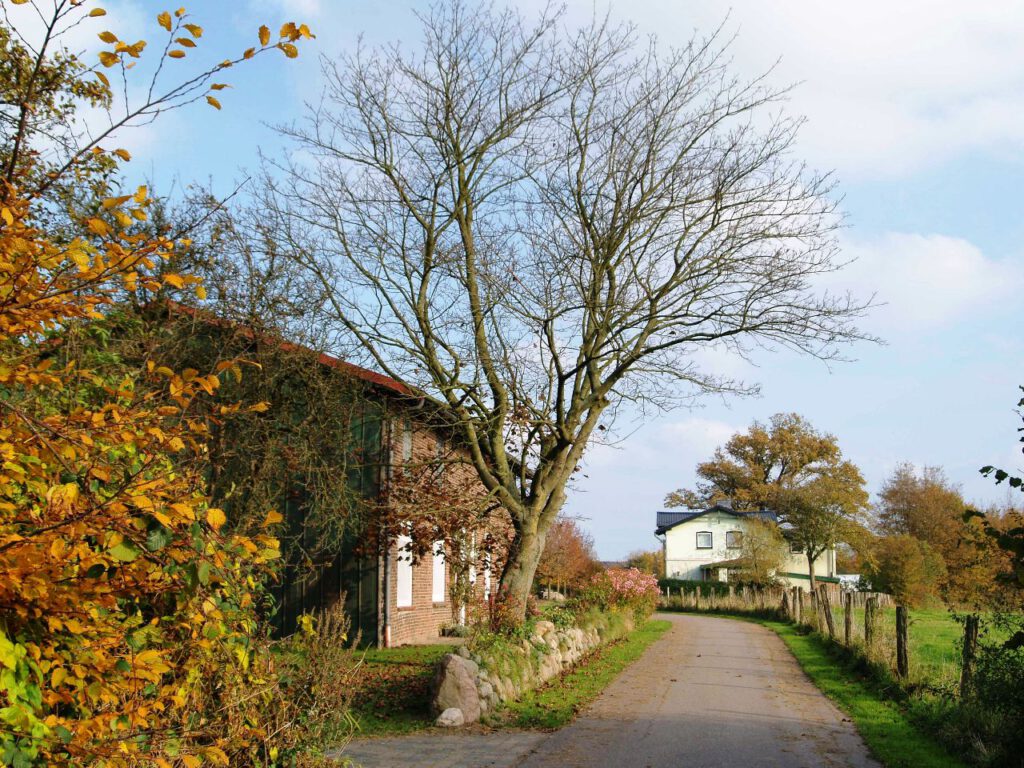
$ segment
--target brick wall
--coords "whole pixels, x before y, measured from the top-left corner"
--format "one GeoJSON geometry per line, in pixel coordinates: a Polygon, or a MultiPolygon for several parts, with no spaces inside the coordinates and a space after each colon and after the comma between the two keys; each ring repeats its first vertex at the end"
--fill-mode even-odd
{"type": "MultiPolygon", "coordinates": [[[[452,570],[446,565],[445,574],[444,602],[433,601],[433,557],[428,553],[412,563],[412,606],[398,607],[398,560],[399,554],[396,543],[392,543],[388,564],[386,592],[390,619],[389,637],[381,639],[390,646],[428,642],[437,637],[442,624],[452,622],[454,618],[448,590],[452,570]]],[[[414,465],[434,460],[439,456],[437,432],[412,420],[411,461],[414,465]]],[[[459,463],[448,447],[442,444],[441,453],[447,464],[445,470],[455,483],[465,481],[483,491],[472,467],[459,463]]],[[[403,436],[404,419],[396,419],[390,437],[391,465],[398,472],[408,459],[409,445],[403,436]]],[[[481,568],[476,568],[475,597],[479,609],[483,609],[485,578],[481,568]]],[[[496,535],[506,536],[509,528],[507,520],[498,519],[494,527],[496,535]]],[[[491,591],[495,591],[500,563],[495,562],[491,569],[491,591]]],[[[383,568],[381,568],[381,595],[385,594],[383,568]]],[[[383,627],[384,611],[381,605],[381,622],[383,627]]]]}

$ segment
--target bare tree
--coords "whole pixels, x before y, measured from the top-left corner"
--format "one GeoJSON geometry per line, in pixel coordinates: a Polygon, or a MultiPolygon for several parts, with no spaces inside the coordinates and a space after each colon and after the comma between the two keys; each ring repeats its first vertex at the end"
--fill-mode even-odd
{"type": "Polygon", "coordinates": [[[838,269],[831,181],[793,161],[790,150],[800,121],[771,113],[784,94],[760,78],[745,82],[730,73],[726,44],[716,34],[670,52],[604,20],[570,33],[556,13],[528,23],[515,13],[444,0],[423,16],[423,49],[415,53],[395,45],[323,63],[326,91],[304,123],[281,129],[298,145],[292,161],[269,170],[260,206],[286,251],[330,292],[321,320],[358,343],[369,361],[445,406],[483,484],[512,516],[516,535],[502,578],[503,593],[523,607],[550,527],[589,442],[626,402],[666,408],[696,393],[742,391],[743,386],[697,369],[693,353],[708,345],[724,345],[742,354],[759,345],[788,347],[821,358],[835,358],[842,343],[863,337],[851,322],[866,307],[847,296],[821,295],[815,277],[838,269]]]}

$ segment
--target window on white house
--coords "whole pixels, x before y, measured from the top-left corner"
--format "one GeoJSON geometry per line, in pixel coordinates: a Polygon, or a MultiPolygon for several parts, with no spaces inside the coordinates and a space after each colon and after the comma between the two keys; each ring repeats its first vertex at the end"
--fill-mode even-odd
{"type": "Polygon", "coordinates": [[[413,572],[411,548],[412,538],[406,535],[398,535],[396,544],[397,548],[396,567],[397,572],[396,579],[396,602],[398,607],[411,607],[413,603],[413,572]]]}
{"type": "Polygon", "coordinates": [[[708,531],[696,532],[696,549],[709,549],[713,547],[713,539],[712,532],[708,531]]]}
{"type": "Polygon", "coordinates": [[[793,554],[802,554],[803,550],[802,546],[799,542],[795,541],[790,541],[790,552],[793,554]]]}
{"type": "Polygon", "coordinates": [[[742,547],[742,532],[737,530],[732,530],[726,532],[726,547],[730,549],[736,549],[742,547]]]}
{"type": "Polygon", "coordinates": [[[433,549],[432,590],[432,601],[435,603],[444,603],[446,595],[446,574],[445,545],[443,540],[434,541],[433,549]]]}

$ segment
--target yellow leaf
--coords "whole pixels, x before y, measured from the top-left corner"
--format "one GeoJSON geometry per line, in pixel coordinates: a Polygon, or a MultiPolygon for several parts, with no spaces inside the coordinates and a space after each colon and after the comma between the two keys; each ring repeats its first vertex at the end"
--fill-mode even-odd
{"type": "Polygon", "coordinates": [[[190,38],[181,37],[175,38],[175,42],[182,46],[186,48],[193,48],[197,45],[190,38]]]}
{"type": "Polygon", "coordinates": [[[204,286],[198,284],[195,288],[195,294],[198,299],[203,300],[207,299],[207,292],[204,286]]]}
{"type": "Polygon", "coordinates": [[[5,223],[9,226],[13,226],[14,222],[14,217],[10,210],[6,207],[0,210],[0,215],[5,223]]]}
{"type": "Polygon", "coordinates": [[[173,273],[168,273],[162,277],[165,284],[169,284],[176,288],[181,288],[184,286],[184,282],[181,276],[173,273]]]}
{"type": "Polygon", "coordinates": [[[160,13],[157,17],[158,22],[165,30],[170,31],[172,27],[172,23],[170,14],[165,11],[160,13]]]}
{"type": "Polygon", "coordinates": [[[118,157],[125,161],[130,161],[131,157],[130,153],[126,150],[122,148],[113,150],[113,154],[118,157]]]}
{"type": "Polygon", "coordinates": [[[174,49],[168,52],[167,56],[171,58],[178,59],[185,57],[185,52],[179,49],[174,49]]]}
{"type": "Polygon", "coordinates": [[[267,514],[263,522],[263,526],[268,526],[280,523],[284,520],[283,516],[277,510],[270,510],[267,514]]]}
{"type": "Polygon", "coordinates": [[[193,37],[197,38],[201,37],[203,33],[203,29],[198,25],[189,23],[182,25],[191,33],[193,37]]]}
{"type": "Polygon", "coordinates": [[[255,48],[250,48],[245,50],[243,54],[243,59],[248,59],[252,58],[255,53],[255,48]]]}
{"type": "Polygon", "coordinates": [[[270,407],[270,402],[260,402],[250,407],[249,411],[260,413],[268,411],[270,407]]]}
{"type": "Polygon", "coordinates": [[[186,9],[183,7],[178,7],[180,8],[175,11],[175,16],[179,18],[185,15],[186,9]]]}
{"type": "Polygon", "coordinates": [[[259,28],[258,34],[261,45],[265,46],[269,43],[270,39],[270,32],[269,28],[265,24],[259,28]]]}
{"type": "Polygon", "coordinates": [[[96,218],[91,218],[86,221],[87,229],[97,235],[102,236],[106,236],[109,232],[109,226],[103,221],[96,218]]]}
{"type": "Polygon", "coordinates": [[[221,104],[216,98],[211,95],[207,95],[206,100],[209,104],[219,110],[221,109],[221,104]]]}
{"type": "Polygon", "coordinates": [[[133,200],[137,203],[141,204],[145,202],[148,196],[148,188],[146,185],[142,185],[137,188],[136,192],[133,197],[133,200]]]}
{"type": "Polygon", "coordinates": [[[222,83],[214,83],[209,87],[214,91],[218,91],[230,87],[228,84],[222,83]]]}
{"type": "Polygon", "coordinates": [[[106,67],[110,67],[116,64],[120,59],[116,54],[109,51],[101,51],[98,55],[101,64],[106,67]]]}
{"type": "Polygon", "coordinates": [[[95,71],[94,73],[99,81],[108,88],[110,87],[110,83],[108,78],[100,71],[95,71]]]}
{"type": "Polygon", "coordinates": [[[216,508],[209,508],[206,513],[206,519],[209,525],[216,530],[221,528],[226,522],[226,516],[222,509],[216,508]]]}
{"type": "Polygon", "coordinates": [[[103,9],[98,7],[91,10],[88,15],[90,17],[100,17],[106,15],[106,11],[103,9]]]}
{"type": "Polygon", "coordinates": [[[288,58],[296,58],[298,55],[298,49],[293,44],[289,43],[283,43],[279,46],[288,58]]]}
{"type": "Polygon", "coordinates": [[[98,34],[99,39],[104,42],[110,44],[116,43],[118,40],[117,36],[113,33],[109,31],[105,31],[98,34]]]}
{"type": "Polygon", "coordinates": [[[307,38],[315,38],[306,24],[301,24],[298,31],[301,36],[307,38]]]}

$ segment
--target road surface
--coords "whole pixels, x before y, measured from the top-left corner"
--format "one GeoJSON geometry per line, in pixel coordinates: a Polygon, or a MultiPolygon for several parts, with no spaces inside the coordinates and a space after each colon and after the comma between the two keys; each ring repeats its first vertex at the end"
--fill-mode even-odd
{"type": "Polygon", "coordinates": [[[665,615],[674,625],[610,685],[598,699],[571,724],[555,733],[511,732],[464,734],[443,733],[353,742],[344,755],[365,768],[434,768],[707,768],[743,766],[790,768],[878,768],[853,726],[806,677],[782,641],[774,632],[753,623],[688,614],[665,615]]]}

